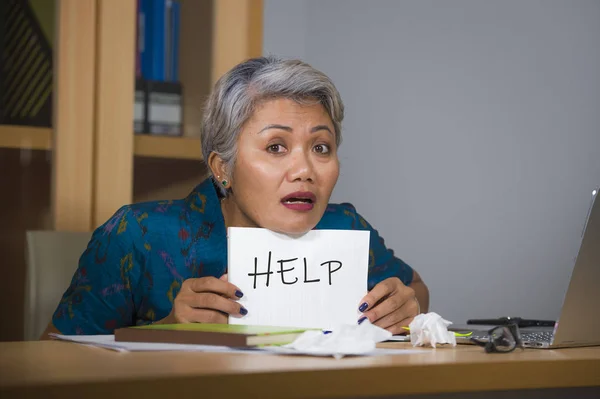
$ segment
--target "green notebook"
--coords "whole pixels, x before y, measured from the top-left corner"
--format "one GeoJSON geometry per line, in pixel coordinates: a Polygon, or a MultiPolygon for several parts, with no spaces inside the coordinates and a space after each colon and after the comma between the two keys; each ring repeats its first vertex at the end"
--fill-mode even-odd
{"type": "Polygon", "coordinates": [[[248,347],[270,345],[284,345],[292,342],[307,329],[302,329],[286,327],[257,326],[241,325],[219,324],[190,323],[188,324],[160,324],[121,328],[114,331],[115,341],[126,342],[142,342],[210,345],[236,347],[248,347]]]}

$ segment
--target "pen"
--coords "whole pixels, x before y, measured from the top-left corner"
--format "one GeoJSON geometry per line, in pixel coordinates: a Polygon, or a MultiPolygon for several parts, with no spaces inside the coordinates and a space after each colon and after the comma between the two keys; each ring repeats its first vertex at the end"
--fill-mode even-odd
{"type": "MultiPolygon", "coordinates": [[[[464,332],[454,332],[454,335],[457,337],[468,337],[472,335],[474,333],[470,331],[466,331],[464,332]]],[[[410,331],[410,328],[408,327],[402,327],[404,330],[409,331],[410,331]]]]}

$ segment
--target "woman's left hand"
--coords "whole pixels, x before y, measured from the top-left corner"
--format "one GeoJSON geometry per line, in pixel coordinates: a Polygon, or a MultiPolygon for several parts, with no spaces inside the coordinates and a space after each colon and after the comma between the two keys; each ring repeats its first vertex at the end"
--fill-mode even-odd
{"type": "Polygon", "coordinates": [[[359,320],[359,324],[367,318],[371,323],[387,330],[394,334],[407,333],[403,327],[407,327],[419,311],[419,305],[415,293],[413,289],[403,284],[401,280],[395,276],[382,281],[375,286],[363,299],[360,303],[359,308],[363,315],[359,320]]]}

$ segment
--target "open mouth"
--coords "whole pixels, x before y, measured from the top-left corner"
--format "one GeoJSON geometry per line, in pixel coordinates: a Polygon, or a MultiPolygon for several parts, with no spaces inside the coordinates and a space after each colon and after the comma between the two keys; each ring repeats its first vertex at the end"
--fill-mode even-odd
{"type": "Polygon", "coordinates": [[[307,204],[311,204],[314,202],[309,198],[290,198],[283,201],[282,202],[289,204],[304,204],[309,203],[307,204]]]}
{"type": "Polygon", "coordinates": [[[300,210],[308,210],[312,209],[316,201],[316,197],[313,193],[309,192],[296,192],[288,195],[284,197],[281,201],[283,205],[291,209],[300,210]]]}

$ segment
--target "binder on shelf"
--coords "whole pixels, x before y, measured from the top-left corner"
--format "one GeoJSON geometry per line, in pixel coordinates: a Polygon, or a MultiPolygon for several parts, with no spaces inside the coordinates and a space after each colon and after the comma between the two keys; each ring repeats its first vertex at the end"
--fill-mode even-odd
{"type": "Polygon", "coordinates": [[[140,59],[140,65],[141,75],[144,79],[156,81],[169,81],[174,82],[178,81],[179,36],[181,4],[176,0],[139,0],[138,21],[138,51],[140,59]]]}
{"type": "Polygon", "coordinates": [[[136,59],[139,56],[139,71],[136,70],[136,82],[134,116],[134,132],[156,135],[164,135],[177,136],[182,135],[182,84],[178,81],[179,75],[179,55],[181,3],[177,0],[138,0],[137,33],[136,59]]]}
{"type": "Polygon", "coordinates": [[[179,1],[171,1],[169,9],[170,12],[169,17],[169,25],[167,30],[168,40],[168,50],[166,56],[166,81],[179,82],[179,47],[180,25],[180,17],[181,5],[179,1]]]}
{"type": "Polygon", "coordinates": [[[147,132],[153,135],[160,135],[179,136],[183,134],[182,113],[182,88],[180,84],[175,82],[146,81],[146,96],[147,110],[146,114],[147,128],[147,132]]]}
{"type": "Polygon", "coordinates": [[[140,79],[142,75],[141,69],[141,65],[140,54],[144,44],[144,26],[143,15],[140,11],[140,0],[136,0],[136,38],[135,47],[136,51],[135,56],[135,75],[136,79],[140,79]]]}
{"type": "Polygon", "coordinates": [[[136,79],[135,85],[134,106],[134,133],[143,133],[147,131],[146,118],[147,112],[146,89],[146,82],[140,79],[136,79]]]}
{"type": "Polygon", "coordinates": [[[166,14],[165,12],[166,4],[165,0],[140,0],[140,26],[143,27],[143,37],[140,49],[141,70],[142,76],[146,79],[163,81],[165,78],[165,70],[164,66],[165,62],[165,30],[166,14]]]}

